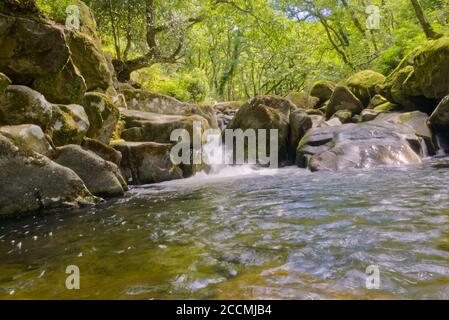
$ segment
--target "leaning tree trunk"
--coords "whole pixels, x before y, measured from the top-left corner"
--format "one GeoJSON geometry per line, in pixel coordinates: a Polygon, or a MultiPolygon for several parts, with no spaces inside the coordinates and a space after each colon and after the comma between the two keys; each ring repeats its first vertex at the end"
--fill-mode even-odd
{"type": "Polygon", "coordinates": [[[417,17],[423,29],[426,36],[429,40],[436,39],[440,38],[442,35],[434,30],[427,18],[419,1],[420,0],[411,0],[413,6],[417,17]]]}

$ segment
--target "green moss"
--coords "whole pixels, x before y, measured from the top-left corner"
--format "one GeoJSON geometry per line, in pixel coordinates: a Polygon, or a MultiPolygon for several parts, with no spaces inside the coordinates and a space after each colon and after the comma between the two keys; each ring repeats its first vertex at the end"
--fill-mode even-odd
{"type": "Polygon", "coordinates": [[[360,101],[367,107],[370,101],[376,94],[376,86],[384,83],[386,79],[385,76],[377,72],[370,70],[365,70],[357,73],[352,76],[346,80],[341,82],[340,84],[348,87],[354,94],[360,101]]]}
{"type": "Polygon", "coordinates": [[[390,102],[386,102],[374,108],[374,110],[381,111],[397,111],[401,108],[399,106],[390,102]]]}

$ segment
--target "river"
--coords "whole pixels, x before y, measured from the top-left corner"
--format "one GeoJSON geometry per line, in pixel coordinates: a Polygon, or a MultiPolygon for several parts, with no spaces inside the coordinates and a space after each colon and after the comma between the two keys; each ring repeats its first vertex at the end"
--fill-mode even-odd
{"type": "Polygon", "coordinates": [[[431,299],[449,299],[449,159],[427,160],[423,165],[372,169],[368,171],[325,172],[313,173],[297,168],[285,168],[275,172],[245,168],[228,168],[213,176],[201,174],[193,178],[131,189],[124,198],[109,201],[98,207],[4,221],[0,222],[0,299],[38,298],[43,299],[327,299],[431,299]],[[68,265],[76,265],[80,271],[80,290],[67,290],[65,286],[68,265]],[[375,265],[381,274],[379,290],[366,289],[366,267],[375,265]]]}

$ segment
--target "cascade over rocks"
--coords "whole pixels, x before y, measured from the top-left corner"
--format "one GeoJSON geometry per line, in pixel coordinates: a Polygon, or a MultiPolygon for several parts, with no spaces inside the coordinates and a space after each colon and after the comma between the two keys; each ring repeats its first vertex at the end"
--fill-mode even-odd
{"type": "Polygon", "coordinates": [[[97,203],[99,199],[92,196],[85,186],[82,180],[70,169],[57,164],[46,157],[23,147],[18,147],[8,138],[0,134],[0,216],[9,215],[15,215],[58,208],[71,208],[89,204],[90,205],[97,203]]]}

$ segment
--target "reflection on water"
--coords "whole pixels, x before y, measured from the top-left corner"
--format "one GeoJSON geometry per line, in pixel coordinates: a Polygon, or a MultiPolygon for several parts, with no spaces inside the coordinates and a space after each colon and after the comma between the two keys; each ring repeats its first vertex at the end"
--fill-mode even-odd
{"type": "Polygon", "coordinates": [[[125,198],[109,202],[101,207],[1,222],[0,227],[0,298],[14,299],[23,298],[94,298],[148,299],[203,298],[211,299],[264,298],[284,299],[361,298],[449,298],[449,202],[447,161],[441,159],[433,165],[332,173],[312,173],[294,168],[281,169],[276,175],[263,175],[248,168],[226,171],[219,176],[200,176],[185,180],[133,189],[125,198]],[[76,264],[81,269],[81,291],[65,290],[65,267],[76,264]],[[381,274],[381,289],[376,291],[365,289],[365,268],[370,265],[379,265],[381,274]]]}

